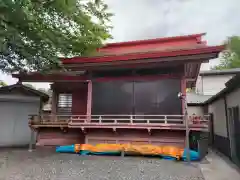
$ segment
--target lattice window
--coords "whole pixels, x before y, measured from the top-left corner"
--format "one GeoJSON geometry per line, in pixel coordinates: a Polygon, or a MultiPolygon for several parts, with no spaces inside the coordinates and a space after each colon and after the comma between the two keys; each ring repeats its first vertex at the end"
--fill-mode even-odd
{"type": "Polygon", "coordinates": [[[58,112],[61,113],[68,113],[68,112],[70,113],[72,109],[72,94],[61,93],[60,95],[59,93],[58,100],[58,112]]]}

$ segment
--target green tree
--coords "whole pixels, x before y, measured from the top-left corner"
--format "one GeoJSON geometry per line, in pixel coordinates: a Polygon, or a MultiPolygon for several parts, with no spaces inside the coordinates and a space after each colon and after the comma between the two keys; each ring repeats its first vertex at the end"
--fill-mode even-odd
{"type": "Polygon", "coordinates": [[[101,46],[104,41],[111,37],[109,31],[111,27],[109,24],[112,14],[108,12],[108,6],[101,0],[0,0],[0,70],[7,72],[20,72],[40,70],[42,71],[62,67],[58,57],[62,56],[66,57],[73,56],[81,56],[88,55],[101,46]]]}
{"type": "Polygon", "coordinates": [[[0,80],[0,87],[4,86],[8,86],[7,85],[4,81],[0,80]]]}
{"type": "Polygon", "coordinates": [[[227,50],[223,51],[220,57],[220,64],[216,66],[215,66],[211,69],[216,69],[218,70],[225,69],[240,68],[240,37],[236,36],[229,38],[227,42],[227,50]]]}

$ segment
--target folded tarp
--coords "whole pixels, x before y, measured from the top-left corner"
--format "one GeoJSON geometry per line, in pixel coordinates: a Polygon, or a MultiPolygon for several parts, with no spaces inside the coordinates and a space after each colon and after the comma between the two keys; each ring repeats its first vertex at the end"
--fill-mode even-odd
{"type": "Polygon", "coordinates": [[[75,149],[75,145],[68,145],[64,146],[60,146],[56,147],[56,152],[61,153],[76,153],[75,149]]]}
{"type": "MultiPolygon", "coordinates": [[[[187,158],[187,150],[173,146],[167,146],[145,145],[121,144],[99,144],[95,145],[85,144],[74,144],[76,145],[64,146],[60,146],[56,148],[56,152],[65,153],[78,153],[82,155],[91,155],[89,154],[96,155],[120,155],[122,151],[126,154],[143,155],[159,156],[165,159],[179,160],[181,159],[185,161],[187,158]]],[[[195,160],[199,160],[199,153],[195,151],[190,150],[190,158],[192,161],[195,160]]]]}

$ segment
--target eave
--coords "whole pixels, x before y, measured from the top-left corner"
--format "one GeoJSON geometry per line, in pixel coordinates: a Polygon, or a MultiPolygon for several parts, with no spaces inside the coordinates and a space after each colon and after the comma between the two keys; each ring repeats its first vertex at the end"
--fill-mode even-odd
{"type": "MultiPolygon", "coordinates": [[[[181,64],[185,66],[185,71],[184,76],[187,81],[187,87],[190,87],[195,84],[199,71],[202,62],[208,62],[209,59],[217,58],[219,52],[221,52],[226,47],[223,45],[221,46],[203,47],[195,49],[182,50],[172,51],[145,53],[130,54],[110,56],[88,57],[76,57],[63,60],[63,64],[65,68],[71,71],[77,71],[81,70],[88,71],[92,71],[101,69],[105,70],[109,69],[126,68],[136,68],[157,67],[172,66],[181,65],[181,64]]],[[[21,74],[14,74],[11,76],[18,78],[23,81],[32,82],[39,82],[78,81],[86,81],[89,79],[83,75],[69,75],[69,73],[64,73],[42,74],[35,72],[37,73],[21,74]]]]}
{"type": "Polygon", "coordinates": [[[119,55],[100,56],[88,57],[80,57],[66,58],[62,58],[62,63],[65,65],[69,64],[88,63],[104,63],[108,62],[125,61],[135,60],[144,59],[164,58],[168,57],[185,56],[200,54],[213,53],[218,53],[225,49],[225,45],[220,45],[222,46],[214,46],[204,47],[193,49],[178,50],[172,51],[149,52],[143,53],[134,53],[119,55]]]}

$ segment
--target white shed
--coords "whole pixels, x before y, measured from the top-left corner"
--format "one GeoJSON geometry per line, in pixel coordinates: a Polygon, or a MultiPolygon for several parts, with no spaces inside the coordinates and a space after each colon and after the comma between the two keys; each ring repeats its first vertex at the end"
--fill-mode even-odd
{"type": "Polygon", "coordinates": [[[48,95],[34,89],[28,87],[21,84],[17,84],[9,86],[0,87],[0,147],[5,147],[24,146],[28,145],[30,141],[31,135],[31,131],[28,125],[29,115],[34,114],[38,114],[40,110],[42,103],[48,100],[48,95]]]}

